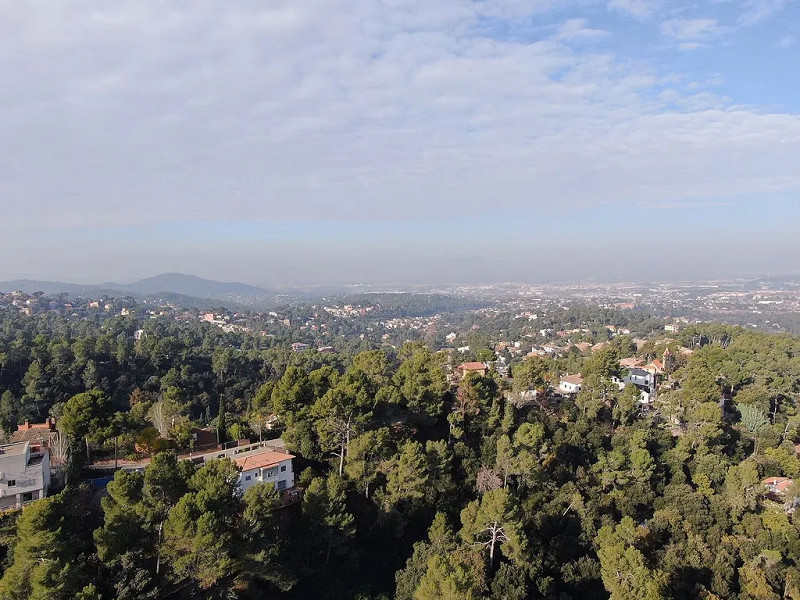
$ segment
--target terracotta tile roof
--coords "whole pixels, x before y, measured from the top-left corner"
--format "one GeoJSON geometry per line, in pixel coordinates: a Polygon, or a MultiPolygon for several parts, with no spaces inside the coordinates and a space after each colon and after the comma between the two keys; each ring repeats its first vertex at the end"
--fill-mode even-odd
{"type": "Polygon", "coordinates": [[[762,483],[767,486],[772,490],[777,493],[781,494],[785,494],[788,489],[792,486],[794,482],[793,479],[785,477],[768,477],[770,478],[764,479],[762,483]]]}
{"type": "Polygon", "coordinates": [[[11,435],[10,442],[15,443],[26,441],[37,444],[47,446],[50,440],[51,432],[49,429],[39,428],[33,428],[25,430],[18,430],[11,435]]]}
{"type": "Polygon", "coordinates": [[[264,468],[275,465],[287,460],[295,458],[291,454],[270,450],[235,459],[235,463],[244,471],[260,468],[264,468]]]}
{"type": "Polygon", "coordinates": [[[561,378],[561,382],[565,382],[579,385],[583,383],[582,375],[577,374],[575,375],[568,375],[561,378]]]}
{"type": "Polygon", "coordinates": [[[632,368],[636,367],[641,366],[642,362],[640,359],[633,357],[624,358],[619,361],[620,365],[626,368],[632,368]]]}
{"type": "Polygon", "coordinates": [[[456,367],[457,369],[466,370],[486,370],[486,366],[480,362],[467,362],[461,364],[456,367]]]}
{"type": "Polygon", "coordinates": [[[56,431],[56,419],[48,418],[44,423],[31,423],[27,421],[23,424],[18,425],[17,430],[11,434],[10,441],[13,443],[26,441],[40,445],[47,446],[50,438],[50,434],[56,431]]]}
{"type": "Polygon", "coordinates": [[[664,372],[663,364],[658,361],[652,361],[641,368],[646,371],[655,375],[664,372]]]}

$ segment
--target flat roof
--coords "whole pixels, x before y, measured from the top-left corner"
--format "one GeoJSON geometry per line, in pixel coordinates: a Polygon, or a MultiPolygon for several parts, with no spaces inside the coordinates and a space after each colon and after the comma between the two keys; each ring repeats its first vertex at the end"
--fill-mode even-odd
{"type": "Polygon", "coordinates": [[[26,448],[30,442],[24,441],[21,442],[14,443],[12,444],[0,445],[0,456],[10,456],[23,454],[26,448]]]}

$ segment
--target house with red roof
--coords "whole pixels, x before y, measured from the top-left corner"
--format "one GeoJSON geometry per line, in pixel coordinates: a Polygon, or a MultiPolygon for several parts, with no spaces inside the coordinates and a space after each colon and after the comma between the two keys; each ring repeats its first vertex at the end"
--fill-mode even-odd
{"type": "Polygon", "coordinates": [[[634,357],[629,357],[620,359],[619,363],[622,368],[629,369],[640,367],[644,363],[641,359],[634,357]]]}
{"type": "Polygon", "coordinates": [[[27,421],[23,424],[18,425],[17,431],[12,434],[10,440],[11,443],[29,442],[32,447],[36,447],[47,448],[51,437],[56,431],[56,420],[48,417],[44,423],[31,423],[27,421]]]}
{"type": "Polygon", "coordinates": [[[280,492],[294,487],[294,475],[292,465],[293,455],[275,450],[262,449],[253,453],[248,453],[234,458],[235,464],[241,469],[240,484],[243,493],[250,487],[259,483],[272,483],[280,492]]]}
{"type": "Polygon", "coordinates": [[[793,479],[785,477],[770,477],[763,480],[762,482],[767,488],[769,493],[779,497],[784,497],[789,489],[794,483],[793,479]]]}
{"type": "Polygon", "coordinates": [[[282,505],[292,504],[300,500],[302,496],[302,490],[294,487],[295,481],[292,463],[295,456],[286,451],[282,440],[266,440],[251,444],[242,444],[208,453],[190,455],[184,458],[199,466],[207,464],[212,461],[227,458],[233,461],[240,470],[239,480],[240,490],[243,494],[248,488],[260,483],[270,483],[282,494],[282,505]]]}
{"type": "Polygon", "coordinates": [[[575,374],[573,375],[566,375],[561,378],[559,384],[559,391],[566,394],[577,394],[581,389],[583,381],[581,374],[575,374]]]}
{"type": "Polygon", "coordinates": [[[472,372],[477,373],[482,376],[485,376],[488,371],[488,367],[484,363],[480,362],[465,362],[455,367],[456,373],[460,373],[461,378],[466,377],[467,373],[472,372]]]}
{"type": "Polygon", "coordinates": [[[648,371],[654,375],[658,375],[663,374],[665,370],[663,362],[659,360],[655,359],[641,369],[648,371]]]}

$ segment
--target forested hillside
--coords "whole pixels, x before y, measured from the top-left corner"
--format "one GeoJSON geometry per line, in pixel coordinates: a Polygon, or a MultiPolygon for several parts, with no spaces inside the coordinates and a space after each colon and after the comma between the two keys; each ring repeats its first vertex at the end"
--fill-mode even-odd
{"type": "Polygon", "coordinates": [[[795,521],[798,493],[794,484],[776,496],[761,482],[768,477],[800,478],[799,441],[800,339],[717,325],[688,326],[673,340],[652,339],[638,346],[622,335],[594,353],[522,358],[510,362],[510,376],[456,372],[451,357],[416,340],[395,349],[357,339],[341,353],[292,352],[288,341],[161,319],[138,322],[132,317],[76,319],[47,315],[6,317],[0,330],[0,417],[8,434],[21,422],[55,416],[72,449],[64,491],[2,516],[0,599],[270,598],[376,599],[681,599],[800,600],[800,523],[795,521]],[[263,483],[238,494],[235,463],[223,459],[199,468],[175,457],[188,444],[191,427],[209,426],[222,440],[282,436],[294,456],[303,502],[283,509],[274,487],[263,483]],[[622,357],[662,357],[669,356],[654,406],[643,407],[634,388],[616,386],[622,357]],[[104,491],[88,487],[89,462],[109,457],[115,448],[122,457],[153,456],[143,472],[119,471],[104,491]],[[581,372],[584,386],[574,397],[556,394],[559,376],[581,372]]]}

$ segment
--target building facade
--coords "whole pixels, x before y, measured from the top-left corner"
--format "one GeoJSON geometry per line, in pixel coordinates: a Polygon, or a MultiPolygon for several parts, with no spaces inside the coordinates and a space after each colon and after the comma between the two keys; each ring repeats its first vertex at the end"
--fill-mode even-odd
{"type": "Polygon", "coordinates": [[[252,486],[258,483],[272,483],[279,492],[284,492],[293,488],[295,484],[292,462],[295,457],[285,450],[282,440],[267,440],[259,443],[238,445],[234,447],[209,453],[193,455],[187,459],[200,466],[214,460],[228,458],[234,462],[241,470],[239,482],[242,493],[252,486]]]}
{"type": "Polygon", "coordinates": [[[240,485],[243,494],[250,487],[259,483],[272,483],[280,493],[294,487],[294,475],[292,465],[293,455],[275,451],[267,451],[248,456],[239,457],[235,459],[236,464],[241,468],[240,485]]]}
{"type": "Polygon", "coordinates": [[[0,510],[6,510],[20,507],[27,503],[46,497],[50,484],[50,464],[48,451],[37,446],[32,450],[31,444],[27,441],[0,446],[0,510]]]}
{"type": "Polygon", "coordinates": [[[561,378],[559,385],[559,391],[564,394],[577,394],[581,389],[583,381],[582,377],[579,375],[568,375],[561,378]]]}

